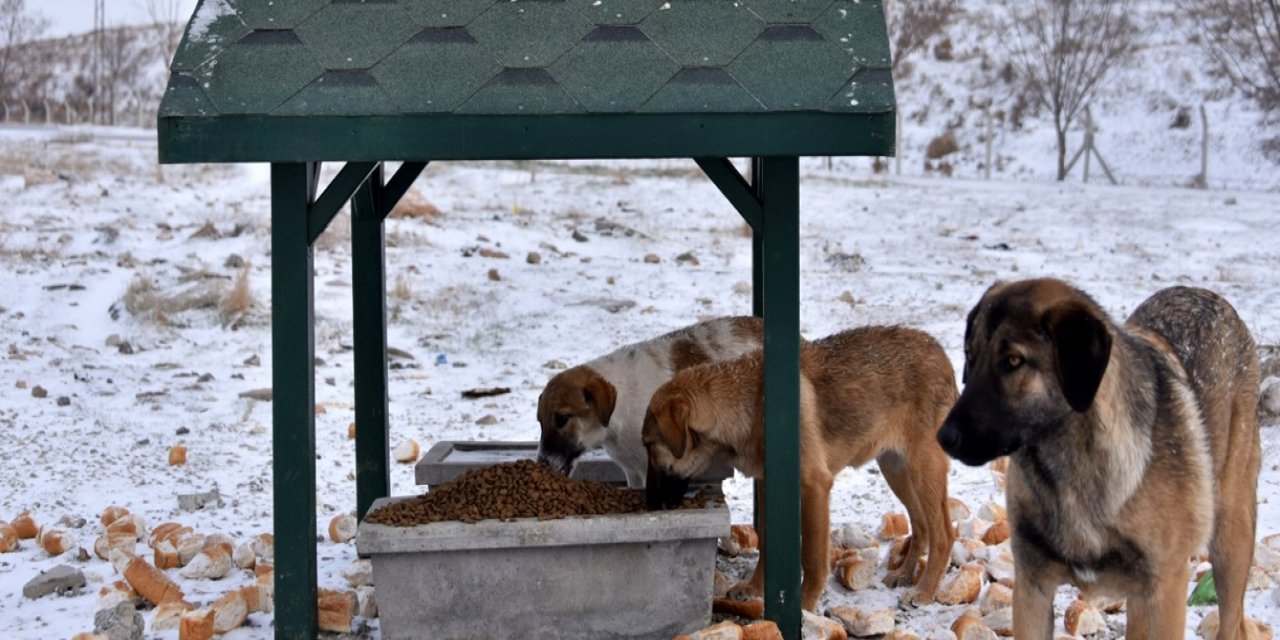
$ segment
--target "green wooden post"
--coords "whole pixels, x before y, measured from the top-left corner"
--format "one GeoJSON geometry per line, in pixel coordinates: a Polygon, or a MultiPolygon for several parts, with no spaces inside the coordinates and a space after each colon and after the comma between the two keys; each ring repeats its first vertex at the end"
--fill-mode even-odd
{"type": "MultiPolygon", "coordinates": [[[[763,317],[763,221],[753,227],[752,240],[752,316],[763,317]]],[[[761,530],[763,525],[760,516],[763,510],[764,487],[762,481],[756,479],[753,483],[753,525],[757,530],[761,530]]],[[[763,203],[762,183],[758,178],[762,171],[761,164],[763,158],[752,157],[749,176],[752,193],[757,201],[763,203]]]]}
{"type": "Polygon", "coordinates": [[[763,196],[762,280],[761,294],[764,323],[764,419],[765,427],[764,478],[764,553],[768,558],[765,577],[766,617],[777,622],[785,637],[796,640],[800,635],[801,617],[799,431],[798,425],[800,395],[799,372],[799,195],[798,157],[763,157],[756,166],[759,171],[755,177],[763,196]]]}
{"type": "Polygon", "coordinates": [[[355,390],[357,517],[362,519],[374,500],[389,495],[389,428],[387,411],[388,401],[388,370],[386,348],[385,251],[383,215],[384,182],[383,165],[379,163],[352,198],[353,312],[353,331],[355,390]]]}
{"type": "Polygon", "coordinates": [[[317,625],[316,487],[314,421],[313,249],[308,237],[308,206],[315,193],[312,177],[319,167],[301,163],[272,164],[272,237],[273,431],[273,483],[275,554],[275,637],[279,640],[311,639],[315,636],[317,625]]]}

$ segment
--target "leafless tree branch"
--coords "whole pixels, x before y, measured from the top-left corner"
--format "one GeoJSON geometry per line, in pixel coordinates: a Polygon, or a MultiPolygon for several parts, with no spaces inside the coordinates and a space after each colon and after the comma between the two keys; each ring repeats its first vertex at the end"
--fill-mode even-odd
{"type": "Polygon", "coordinates": [[[1066,132],[1105,80],[1111,69],[1134,52],[1145,35],[1130,17],[1131,0],[1005,0],[1014,37],[1011,41],[1013,59],[1033,94],[1052,115],[1057,137],[1058,180],[1065,178],[1066,132]]]}

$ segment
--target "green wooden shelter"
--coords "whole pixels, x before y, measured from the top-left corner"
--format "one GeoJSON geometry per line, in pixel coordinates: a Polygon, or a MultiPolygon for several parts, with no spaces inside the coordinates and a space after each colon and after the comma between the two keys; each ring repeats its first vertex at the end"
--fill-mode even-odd
{"type": "Polygon", "coordinates": [[[269,162],[272,166],[273,436],[276,638],[313,638],[317,629],[312,244],[345,203],[352,203],[357,495],[359,513],[388,492],[387,358],[383,219],[430,161],[465,160],[686,157],[694,159],[753,229],[753,312],[765,318],[766,478],[763,488],[765,541],[770,559],[766,583],[766,613],[793,639],[800,634],[798,415],[799,387],[799,156],[890,155],[894,152],[894,102],[885,20],[878,0],[200,0],[175,56],[158,120],[160,162],[269,162]],[[321,191],[318,180],[321,162],[344,163],[334,179],[321,191]],[[750,157],[753,170],[747,180],[729,163],[729,157],[750,157]],[[388,175],[385,162],[402,163],[388,175]]]}

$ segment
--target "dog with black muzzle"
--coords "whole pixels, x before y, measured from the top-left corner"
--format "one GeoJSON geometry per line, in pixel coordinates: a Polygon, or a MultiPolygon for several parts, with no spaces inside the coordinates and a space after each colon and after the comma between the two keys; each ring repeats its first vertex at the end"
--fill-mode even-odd
{"type": "Polygon", "coordinates": [[[537,415],[541,430],[538,452],[538,461],[567,474],[579,456],[588,450],[602,447],[623,470],[630,488],[645,487],[647,455],[641,440],[641,429],[645,410],[653,391],[682,369],[709,362],[731,359],[760,348],[762,341],[762,321],[754,317],[724,317],[701,322],[646,341],[628,345],[584,364],[567,369],[552,377],[539,397],[537,415]]]}
{"type": "Polygon", "coordinates": [[[1256,517],[1256,485],[1261,453],[1257,414],[1259,367],[1255,345],[1245,324],[1226,300],[1207,290],[1179,286],[1161,290],[1142,303],[1122,325],[1116,325],[1088,295],[1059,280],[1039,279],[993,285],[969,314],[965,334],[964,391],[936,437],[949,455],[971,466],[1008,454],[1007,498],[1017,576],[1013,600],[1014,636],[1029,640],[1053,638],[1055,590],[1062,583],[1074,583],[1083,593],[1127,597],[1127,638],[1160,640],[1184,637],[1190,558],[1208,545],[1219,602],[1221,640],[1257,637],[1258,628],[1244,616],[1243,599],[1253,554],[1256,517]]]}
{"type": "MultiPolygon", "coordinates": [[[[891,587],[912,586],[920,558],[927,549],[928,559],[917,589],[903,600],[913,604],[930,603],[949,562],[954,537],[947,509],[947,476],[950,463],[934,437],[958,393],[952,366],[941,346],[926,333],[902,327],[864,327],[801,344],[800,440],[802,577],[801,606],[813,612],[829,577],[830,531],[829,499],[836,474],[848,466],[861,466],[875,459],[890,488],[908,510],[912,533],[901,568],[890,573],[884,582],[891,587]]],[[[651,508],[679,504],[689,480],[717,461],[728,459],[741,473],[764,482],[763,355],[759,350],[736,360],[697,366],[678,373],[654,393],[645,416],[642,437],[648,453],[650,479],[646,491],[651,508]]],[[[761,595],[767,558],[761,554],[751,578],[733,588],[734,594],[761,595]]]]}

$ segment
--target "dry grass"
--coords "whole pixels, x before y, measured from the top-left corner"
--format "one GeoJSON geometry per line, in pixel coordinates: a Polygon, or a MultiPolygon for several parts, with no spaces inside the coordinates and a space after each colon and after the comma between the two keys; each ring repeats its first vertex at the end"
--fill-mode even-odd
{"type": "Polygon", "coordinates": [[[410,282],[403,272],[396,275],[391,295],[395,300],[408,301],[412,299],[413,294],[410,282]]]}
{"type": "Polygon", "coordinates": [[[398,219],[416,219],[429,223],[442,214],[441,210],[425,198],[425,196],[415,187],[410,189],[400,200],[391,211],[390,217],[398,219]]]}
{"type": "Polygon", "coordinates": [[[224,328],[238,326],[254,305],[255,301],[249,286],[250,265],[246,264],[240,271],[229,291],[223,299],[220,305],[221,322],[224,328]]]}

